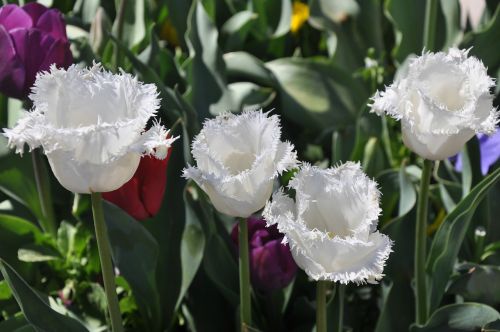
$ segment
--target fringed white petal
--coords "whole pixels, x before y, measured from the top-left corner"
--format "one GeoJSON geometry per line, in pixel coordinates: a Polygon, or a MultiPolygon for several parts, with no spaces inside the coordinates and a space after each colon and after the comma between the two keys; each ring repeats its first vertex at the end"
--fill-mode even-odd
{"type": "Polygon", "coordinates": [[[169,149],[172,145],[179,137],[169,137],[169,130],[166,130],[164,126],[161,125],[156,121],[151,128],[142,134],[137,142],[129,148],[132,151],[134,151],[140,154],[150,155],[154,155],[158,159],[164,160],[166,157],[169,149]]]}
{"type": "Polygon", "coordinates": [[[203,128],[193,141],[192,152],[198,167],[186,170],[184,174],[188,178],[193,178],[199,185],[202,181],[206,187],[201,186],[207,193],[218,210],[229,215],[246,217],[262,208],[271,194],[274,180],[282,172],[297,165],[296,155],[291,144],[280,140],[281,130],[278,116],[258,111],[246,111],[239,115],[231,114],[222,114],[213,119],[205,121],[203,128]],[[247,203],[244,207],[239,203],[226,203],[234,200],[247,203]],[[242,211],[236,211],[236,206],[242,211]]]}
{"type": "Polygon", "coordinates": [[[377,91],[372,100],[371,107],[372,111],[380,115],[385,113],[402,122],[406,138],[410,148],[425,158],[437,160],[446,158],[457,153],[466,141],[472,137],[474,133],[482,133],[489,134],[493,133],[498,122],[499,112],[492,107],[493,96],[490,91],[495,82],[487,74],[486,68],[478,58],[468,56],[469,50],[460,50],[452,47],[448,52],[424,53],[419,57],[411,58],[408,70],[396,81],[382,92],[377,91]],[[446,143],[439,149],[431,142],[437,139],[446,143]],[[419,149],[413,148],[419,145],[419,149]]]}
{"type": "Polygon", "coordinates": [[[324,170],[305,164],[290,182],[290,187],[295,190],[295,201],[280,191],[274,194],[271,202],[267,202],[263,215],[270,226],[276,224],[280,232],[285,234],[285,241],[290,245],[294,258],[299,266],[314,280],[327,280],[344,283],[352,282],[356,283],[375,282],[383,277],[383,269],[391,249],[392,243],[388,237],[375,231],[378,217],[380,212],[379,203],[380,194],[375,183],[362,172],[359,164],[347,163],[338,167],[324,170]]]}
{"type": "Polygon", "coordinates": [[[24,143],[32,149],[41,145],[48,158],[55,175],[63,186],[74,192],[87,193],[94,190],[101,191],[112,191],[130,179],[137,168],[141,155],[146,154],[162,159],[166,157],[168,149],[176,138],[169,138],[167,130],[156,122],[148,131],[144,132],[149,121],[156,113],[159,106],[158,92],[153,84],[144,84],[135,77],[124,72],[117,74],[105,71],[98,63],[90,68],[84,68],[74,64],[66,70],[52,66],[48,72],[39,73],[30,96],[34,103],[34,110],[25,114],[13,129],[4,129],[4,134],[9,140],[9,145],[16,148],[16,153],[22,153],[24,143]]]}

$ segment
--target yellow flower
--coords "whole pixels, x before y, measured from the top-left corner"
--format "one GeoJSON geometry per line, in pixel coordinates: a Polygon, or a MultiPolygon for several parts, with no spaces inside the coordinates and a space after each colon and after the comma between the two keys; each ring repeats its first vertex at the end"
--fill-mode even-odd
{"type": "Polygon", "coordinates": [[[293,4],[293,12],[291,20],[291,24],[290,29],[292,33],[297,33],[307,20],[309,17],[310,13],[308,5],[304,3],[298,1],[294,1],[293,4]]]}

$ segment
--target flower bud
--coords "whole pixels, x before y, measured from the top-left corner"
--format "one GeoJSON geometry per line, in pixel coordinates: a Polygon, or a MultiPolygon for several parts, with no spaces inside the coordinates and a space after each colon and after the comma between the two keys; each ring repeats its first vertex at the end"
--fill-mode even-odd
{"type": "Polygon", "coordinates": [[[67,67],[73,62],[66,33],[66,27],[61,13],[55,9],[49,9],[40,4],[33,2],[21,7],[11,4],[0,7],[0,91],[10,97],[23,99],[27,97],[36,77],[37,72],[48,70],[52,63],[59,67],[67,67]]]}
{"type": "Polygon", "coordinates": [[[143,220],[155,216],[159,211],[164,196],[167,178],[167,170],[168,160],[170,156],[171,149],[169,149],[167,157],[162,160],[148,156],[142,157],[138,168],[132,178],[120,188],[114,191],[103,193],[103,198],[120,207],[137,220],[143,220]]]}
{"type": "MultiPolygon", "coordinates": [[[[295,275],[297,270],[297,266],[293,259],[288,245],[282,243],[284,234],[280,234],[276,226],[266,227],[266,221],[262,218],[252,216],[247,219],[249,240],[250,262],[250,271],[253,286],[259,290],[266,293],[286,287],[291,282],[295,275]]],[[[239,232],[238,224],[234,225],[231,235],[233,242],[238,246],[239,232]]]]}

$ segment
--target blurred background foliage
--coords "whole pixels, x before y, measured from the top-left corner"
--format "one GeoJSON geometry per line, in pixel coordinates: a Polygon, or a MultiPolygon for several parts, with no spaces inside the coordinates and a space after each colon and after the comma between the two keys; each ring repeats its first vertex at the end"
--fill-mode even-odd
{"type": "MultiPolygon", "coordinates": [[[[158,87],[162,101],[159,118],[181,138],[175,143],[169,165],[166,195],[159,215],[140,223],[115,206],[106,203],[105,210],[117,271],[121,311],[128,331],[235,331],[238,325],[238,279],[237,258],[229,233],[234,221],[216,212],[200,190],[180,177],[184,165],[191,162],[190,143],[204,119],[226,111],[236,112],[262,108],[281,115],[284,138],[294,143],[302,160],[325,167],[346,160],[359,161],[369,176],[377,180],[383,193],[380,229],[395,241],[383,281],[378,285],[349,286],[346,291],[345,326],[352,331],[407,332],[414,319],[412,279],[416,188],[420,175],[420,161],[402,145],[399,125],[390,118],[380,118],[368,112],[369,96],[391,82],[413,54],[421,54],[425,0],[311,0],[307,1],[267,0],[43,0],[43,4],[63,11],[75,61],[89,66],[94,60],[113,70],[119,67],[158,87]],[[125,18],[122,30],[116,23],[120,14],[125,18]]],[[[29,158],[21,158],[8,151],[4,137],[0,137],[0,247],[1,269],[4,280],[0,281],[0,331],[53,331],[104,331],[106,308],[90,214],[89,197],[69,194],[52,178],[52,191],[59,227],[56,238],[42,232],[37,224],[42,215],[29,158]]],[[[484,181],[480,171],[477,139],[471,141],[464,151],[464,170],[458,174],[449,160],[439,163],[433,175],[428,233],[432,247],[428,267],[433,293],[429,300],[435,313],[425,327],[413,327],[411,331],[475,331],[485,327],[499,331],[500,289],[500,242],[498,164],[490,170],[491,175],[484,181]]],[[[457,45],[482,59],[492,77],[500,79],[500,6],[496,0],[487,1],[479,22],[472,26],[458,0],[440,0],[437,31],[438,50],[457,45]]],[[[264,331],[311,331],[314,327],[314,286],[301,271],[289,287],[269,294],[254,293],[255,328],[264,331]]],[[[18,101],[0,96],[0,124],[4,127],[14,125],[22,106],[18,101]]],[[[330,327],[336,320],[333,299],[329,308],[330,327]]],[[[280,180],[286,184],[289,173],[280,180]]]]}

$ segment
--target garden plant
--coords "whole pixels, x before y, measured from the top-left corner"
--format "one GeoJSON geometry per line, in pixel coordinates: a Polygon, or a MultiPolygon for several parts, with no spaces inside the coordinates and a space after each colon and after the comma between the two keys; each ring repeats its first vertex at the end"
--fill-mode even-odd
{"type": "Polygon", "coordinates": [[[496,0],[68,0],[20,1],[3,0],[0,4],[0,332],[194,331],[393,332],[500,331],[500,130],[500,85],[500,3],[496,0]]]}

